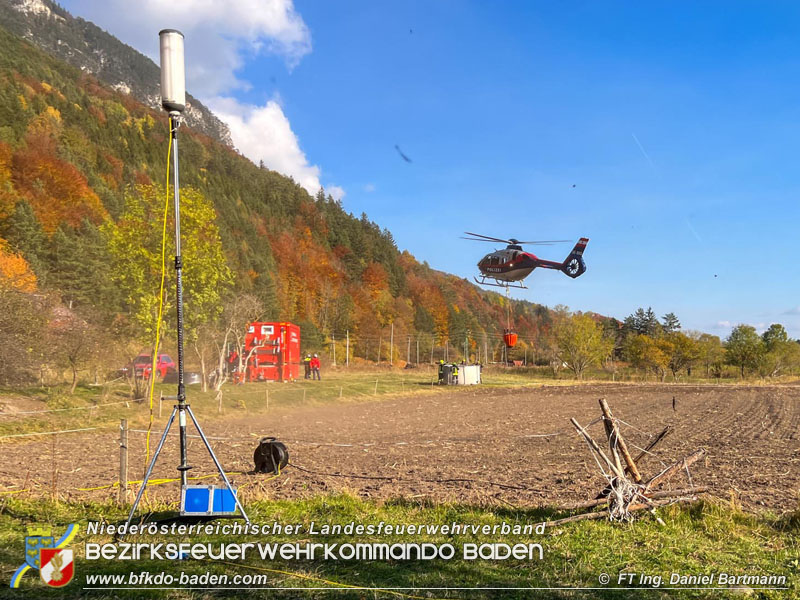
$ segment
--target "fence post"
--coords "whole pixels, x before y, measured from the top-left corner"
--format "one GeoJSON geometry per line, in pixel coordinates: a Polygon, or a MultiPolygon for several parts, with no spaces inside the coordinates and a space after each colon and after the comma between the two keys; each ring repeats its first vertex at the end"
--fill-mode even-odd
{"type": "Polygon", "coordinates": [[[343,396],[343,388],[344,387],[340,386],[340,393],[339,398],[342,398],[343,396]]]}
{"type": "Polygon", "coordinates": [[[378,381],[378,379],[376,379],[374,393],[374,395],[377,395],[378,381]]]}
{"type": "Polygon", "coordinates": [[[120,460],[119,483],[119,492],[118,501],[121,506],[127,503],[128,466],[128,455],[127,457],[128,436],[127,419],[121,419],[120,426],[120,460]]]}
{"type": "Polygon", "coordinates": [[[347,330],[346,333],[346,367],[349,367],[350,341],[349,338],[349,330],[347,330]]]}
{"type": "Polygon", "coordinates": [[[265,389],[266,403],[266,409],[268,413],[269,407],[269,389],[265,389]]]}
{"type": "Polygon", "coordinates": [[[158,409],[158,417],[161,418],[162,416],[162,405],[163,395],[163,391],[160,391],[158,409]]]}

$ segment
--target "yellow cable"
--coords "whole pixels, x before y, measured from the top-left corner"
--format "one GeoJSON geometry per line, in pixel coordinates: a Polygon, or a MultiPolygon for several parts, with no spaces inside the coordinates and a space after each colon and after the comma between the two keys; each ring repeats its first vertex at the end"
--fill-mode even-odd
{"type": "MultiPolygon", "coordinates": [[[[118,487],[120,485],[118,481],[111,484],[87,488],[76,488],[77,491],[93,491],[118,487]]],[[[161,478],[157,479],[148,479],[148,485],[156,485],[179,481],[179,478],[161,478]]],[[[207,474],[207,475],[188,477],[189,480],[200,480],[218,476],[218,473],[207,474]]],[[[128,481],[128,485],[141,484],[143,480],[137,480],[133,481],[128,481]]],[[[247,474],[246,472],[231,472],[226,475],[242,475],[247,474]]],[[[276,478],[279,475],[276,475],[266,481],[276,478]]]]}
{"type": "Polygon", "coordinates": [[[173,122],[172,117],[169,117],[169,140],[166,167],[165,203],[164,205],[161,250],[161,275],[159,297],[159,307],[156,328],[156,336],[150,376],[149,413],[149,421],[146,436],[146,451],[145,466],[149,461],[149,456],[150,448],[149,444],[152,426],[154,419],[154,408],[153,403],[157,361],[160,338],[160,328],[162,320],[163,310],[163,302],[166,270],[165,266],[166,256],[166,238],[167,220],[169,205],[169,184],[171,149],[173,138],[173,122]]]}

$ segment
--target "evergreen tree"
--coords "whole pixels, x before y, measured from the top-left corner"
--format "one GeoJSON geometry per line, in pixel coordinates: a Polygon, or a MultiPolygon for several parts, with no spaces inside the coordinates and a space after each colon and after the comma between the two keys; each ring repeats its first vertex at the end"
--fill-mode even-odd
{"type": "Polygon", "coordinates": [[[677,317],[674,313],[670,312],[662,317],[662,326],[664,333],[672,333],[681,330],[681,325],[677,317]]]}
{"type": "Polygon", "coordinates": [[[35,215],[31,205],[27,202],[22,200],[17,203],[14,211],[9,218],[0,224],[0,236],[7,240],[11,249],[25,258],[41,283],[45,282],[47,273],[46,267],[47,237],[35,215]]]}

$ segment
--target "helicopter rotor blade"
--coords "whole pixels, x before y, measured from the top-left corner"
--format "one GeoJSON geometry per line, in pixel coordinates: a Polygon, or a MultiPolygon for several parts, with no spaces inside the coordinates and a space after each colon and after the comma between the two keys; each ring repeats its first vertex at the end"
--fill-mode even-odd
{"type": "MultiPolygon", "coordinates": [[[[507,244],[511,242],[507,239],[503,239],[470,232],[464,232],[466,235],[470,235],[476,238],[482,238],[482,240],[474,240],[477,241],[491,241],[505,243],[507,244]]],[[[470,239],[469,237],[464,239],[470,239]]]]}
{"type": "Polygon", "coordinates": [[[566,243],[572,240],[544,240],[542,241],[518,241],[515,243],[520,244],[543,245],[550,245],[558,243],[566,243]]]}
{"type": "Polygon", "coordinates": [[[510,243],[506,240],[499,240],[483,239],[460,236],[461,237],[458,239],[463,239],[473,241],[492,243],[502,243],[506,244],[510,243]]]}

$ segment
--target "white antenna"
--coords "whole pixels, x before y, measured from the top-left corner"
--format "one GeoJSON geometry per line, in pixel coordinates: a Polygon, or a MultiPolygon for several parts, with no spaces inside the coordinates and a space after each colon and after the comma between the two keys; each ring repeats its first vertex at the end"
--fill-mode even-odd
{"type": "MultiPolygon", "coordinates": [[[[131,522],[147,486],[154,467],[176,416],[178,416],[180,463],[177,469],[180,473],[181,491],[180,517],[190,517],[215,515],[232,516],[237,508],[246,522],[250,522],[239,499],[186,399],[184,375],[184,343],[182,271],[183,263],[181,252],[179,167],[178,158],[178,128],[185,105],[184,35],[175,29],[166,29],[159,32],[161,65],[162,106],[169,114],[171,152],[173,163],[172,169],[175,218],[176,323],[177,328],[178,392],[176,396],[167,398],[177,400],[145,475],[129,514],[127,524],[131,522]],[[225,484],[224,488],[217,486],[188,486],[187,471],[192,468],[187,461],[187,414],[191,419],[225,484]]],[[[155,371],[150,376],[155,377],[155,371]]]]}
{"type": "Polygon", "coordinates": [[[170,113],[182,113],[185,108],[185,78],[184,55],[184,36],[180,31],[173,29],[165,29],[159,32],[160,44],[161,78],[162,107],[170,113]]]}

